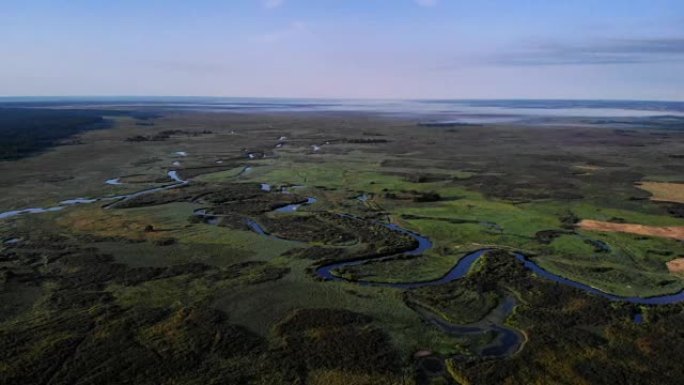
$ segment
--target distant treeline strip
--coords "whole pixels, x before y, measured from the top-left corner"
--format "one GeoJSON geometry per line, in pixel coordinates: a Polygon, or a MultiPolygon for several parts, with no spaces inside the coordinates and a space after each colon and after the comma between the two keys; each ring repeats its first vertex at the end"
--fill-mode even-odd
{"type": "Polygon", "coordinates": [[[12,160],[22,158],[34,154],[57,144],[59,140],[87,130],[102,128],[107,126],[103,116],[103,111],[91,110],[75,110],[28,108],[0,108],[0,160],[12,160]]]}

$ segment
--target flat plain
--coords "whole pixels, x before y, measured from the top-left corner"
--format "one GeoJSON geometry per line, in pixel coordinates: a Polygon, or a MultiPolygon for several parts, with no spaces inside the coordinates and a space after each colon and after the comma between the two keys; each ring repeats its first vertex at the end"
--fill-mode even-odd
{"type": "Polygon", "coordinates": [[[413,119],[350,113],[266,113],[172,112],[141,114],[104,111],[107,128],[85,130],[27,156],[0,162],[0,212],[58,206],[64,200],[106,198],[92,203],[63,204],[61,209],[37,214],[24,213],[0,218],[0,384],[195,384],[204,383],[265,384],[674,384],[683,377],[684,339],[681,333],[684,307],[680,302],[653,304],[627,300],[679,294],[684,288],[684,276],[668,269],[668,262],[683,258],[684,130],[639,122],[631,125],[569,123],[560,125],[420,125],[413,119]],[[460,277],[439,281],[468,255],[481,251],[460,277]],[[591,292],[545,276],[543,271],[597,291],[591,292]],[[342,263],[325,277],[319,271],[332,263],[342,263]],[[541,270],[532,272],[516,255],[523,256],[541,270]],[[400,284],[435,282],[407,288],[400,284]],[[429,247],[420,248],[419,239],[429,240],[429,247]]]}

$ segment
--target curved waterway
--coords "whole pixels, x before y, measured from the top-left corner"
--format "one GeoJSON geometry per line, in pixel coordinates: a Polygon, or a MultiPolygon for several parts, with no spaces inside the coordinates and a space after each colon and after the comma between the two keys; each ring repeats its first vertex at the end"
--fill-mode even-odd
{"type": "MultiPolygon", "coordinates": [[[[227,215],[221,215],[210,213],[207,209],[201,208],[203,209],[198,209],[193,212],[194,215],[204,219],[205,223],[212,225],[219,225],[221,217],[225,217],[227,215]]],[[[273,210],[273,212],[286,213],[292,213],[297,211],[300,207],[313,204],[318,200],[312,197],[307,197],[305,201],[286,205],[273,210]]],[[[271,234],[256,221],[252,219],[248,218],[245,222],[248,227],[254,232],[260,235],[283,240],[287,240],[271,234]]],[[[262,191],[269,192],[272,190],[272,185],[265,183],[261,183],[260,187],[262,191]]],[[[287,192],[281,191],[282,194],[287,192]]]]}
{"type": "Polygon", "coordinates": [[[523,253],[514,253],[516,258],[523,263],[524,267],[532,271],[539,276],[567,286],[573,287],[591,294],[596,295],[614,301],[622,301],[636,304],[647,305],[661,305],[677,303],[684,301],[684,290],[677,293],[650,297],[626,296],[620,296],[608,293],[582,283],[557,275],[546,270],[530,260],[523,253]]]}
{"type": "MultiPolygon", "coordinates": [[[[108,196],[93,198],[80,197],[61,201],[56,205],[51,207],[39,208],[38,207],[0,212],[0,219],[5,219],[20,215],[45,213],[59,211],[71,206],[83,204],[88,204],[98,202],[109,202],[103,207],[109,207],[117,203],[142,195],[178,187],[189,183],[189,181],[182,179],[178,174],[176,170],[171,170],[167,172],[167,176],[175,182],[173,183],[158,187],[150,188],[124,195],[108,196]]],[[[119,178],[106,180],[105,184],[122,184],[118,182],[119,178]],[[115,181],[118,183],[113,183],[115,181]]]]}
{"type": "MultiPolygon", "coordinates": [[[[424,319],[446,333],[460,336],[473,335],[478,336],[493,332],[495,337],[488,343],[478,349],[477,354],[483,357],[506,357],[520,351],[525,341],[525,336],[518,330],[505,325],[505,320],[515,308],[515,299],[507,296],[491,313],[478,322],[464,325],[454,324],[424,307],[416,305],[410,307],[424,319]]],[[[447,273],[437,279],[411,282],[387,282],[345,278],[334,274],[335,270],[367,263],[389,260],[401,255],[420,255],[432,247],[432,243],[427,237],[394,224],[385,224],[390,229],[411,236],[418,243],[415,248],[406,252],[382,257],[351,260],[330,263],[317,268],[315,274],[327,281],[342,281],[367,286],[388,287],[406,290],[429,286],[443,285],[460,279],[466,276],[476,261],[493,248],[484,248],[471,252],[462,257],[447,273]]],[[[565,285],[614,301],[623,301],[637,304],[656,305],[674,303],[684,301],[684,291],[675,294],[649,297],[625,297],[607,293],[582,283],[551,273],[530,260],[523,253],[515,252],[514,256],[526,268],[538,276],[565,285]]],[[[636,317],[634,322],[641,323],[641,317],[636,317]]]]}
{"type": "MultiPolygon", "coordinates": [[[[480,249],[464,255],[443,277],[432,280],[409,282],[389,282],[348,279],[334,274],[333,270],[364,264],[371,261],[376,262],[396,258],[396,255],[374,258],[336,262],[321,266],[316,271],[317,275],[326,280],[351,282],[369,286],[392,287],[402,289],[412,289],[427,286],[433,286],[445,284],[463,278],[469,271],[472,265],[483,255],[492,249],[480,249]]],[[[523,253],[515,252],[514,257],[522,263],[524,267],[541,277],[571,287],[614,301],[622,301],[636,304],[649,305],[660,305],[676,303],[684,301],[684,291],[672,294],[648,297],[628,296],[620,296],[608,293],[582,283],[557,275],[546,270],[527,258],[523,253]]],[[[425,237],[401,228],[402,233],[414,236],[420,245],[415,249],[402,254],[404,255],[415,255],[423,253],[431,246],[431,242],[425,237]]],[[[390,228],[399,229],[397,225],[386,225],[390,228]]]]}
{"type": "MultiPolygon", "coordinates": [[[[387,282],[345,278],[335,274],[335,270],[367,263],[385,261],[403,255],[421,255],[432,247],[432,241],[427,237],[394,224],[384,224],[391,230],[413,237],[417,244],[414,249],[388,256],[346,260],[322,265],[315,270],[316,275],[327,281],[342,281],[367,286],[396,288],[406,290],[429,286],[443,285],[460,279],[466,276],[476,261],[493,248],[484,248],[471,252],[462,257],[447,273],[437,279],[407,282],[387,282]]],[[[411,306],[424,319],[446,333],[457,335],[481,335],[494,332],[495,338],[476,352],[483,357],[507,357],[521,350],[526,338],[520,331],[505,325],[505,320],[515,308],[515,299],[507,296],[491,313],[478,322],[464,325],[452,324],[440,316],[423,307],[415,305],[411,306]]],[[[519,252],[514,252],[514,256],[524,267],[540,277],[613,301],[623,301],[636,304],[649,305],[659,305],[676,303],[684,301],[684,290],[678,293],[651,297],[619,296],[605,292],[590,286],[550,272],[535,263],[519,252]]],[[[643,319],[637,315],[635,322],[640,323],[643,319]]],[[[340,215],[363,220],[347,214],[340,215]]]]}
{"type": "MultiPolygon", "coordinates": [[[[515,299],[511,297],[505,297],[497,307],[481,320],[473,323],[461,325],[452,323],[424,307],[415,305],[409,306],[425,320],[445,333],[460,336],[480,336],[492,332],[495,336],[490,342],[478,349],[477,354],[483,357],[505,357],[520,351],[525,341],[524,335],[519,331],[504,324],[506,319],[512,312],[516,304],[515,299]]],[[[417,244],[415,248],[402,253],[376,258],[368,258],[330,263],[319,267],[315,271],[318,276],[328,281],[343,281],[365,286],[388,287],[408,290],[422,287],[442,285],[464,277],[476,261],[490,249],[482,249],[471,253],[462,258],[455,266],[440,278],[432,280],[405,282],[386,282],[348,279],[334,274],[335,270],[347,267],[360,265],[371,261],[375,262],[393,259],[400,255],[421,255],[434,245],[429,238],[391,223],[383,225],[392,230],[413,237],[417,244]]],[[[360,220],[362,219],[346,214],[341,215],[360,220]]]]}
{"type": "MultiPolygon", "coordinates": [[[[444,332],[460,336],[467,335],[480,335],[491,332],[495,333],[495,338],[476,352],[483,357],[505,357],[520,351],[525,341],[524,335],[516,329],[506,326],[504,322],[515,306],[515,300],[511,297],[506,297],[493,312],[482,320],[471,324],[461,325],[450,323],[442,317],[420,306],[412,306],[413,310],[420,314],[422,318],[434,325],[444,332]]],[[[389,260],[401,255],[418,255],[428,250],[432,245],[431,241],[426,237],[393,224],[387,224],[388,228],[414,237],[418,244],[415,249],[395,255],[373,258],[335,262],[318,267],[315,274],[328,281],[342,281],[366,286],[387,287],[408,290],[422,287],[442,285],[465,277],[475,262],[486,253],[495,249],[488,248],[476,250],[465,255],[445,274],[437,279],[411,282],[388,282],[350,279],[333,274],[335,270],[367,263],[389,260]]],[[[524,267],[540,277],[613,301],[621,301],[643,305],[660,305],[676,303],[684,301],[684,291],[673,294],[649,297],[620,296],[605,292],[585,284],[552,273],[536,264],[521,253],[515,251],[514,256],[524,267]]],[[[643,322],[642,314],[637,314],[634,320],[635,324],[643,322]]]]}
{"type": "Polygon", "coordinates": [[[457,336],[480,336],[484,334],[493,333],[494,337],[486,344],[478,348],[476,352],[479,356],[493,358],[510,356],[520,351],[526,339],[524,335],[518,330],[505,325],[505,321],[511,313],[516,304],[515,298],[507,296],[500,301],[496,308],[480,320],[469,324],[454,324],[425,308],[414,304],[409,306],[415,311],[425,320],[435,326],[443,332],[457,336]]]}

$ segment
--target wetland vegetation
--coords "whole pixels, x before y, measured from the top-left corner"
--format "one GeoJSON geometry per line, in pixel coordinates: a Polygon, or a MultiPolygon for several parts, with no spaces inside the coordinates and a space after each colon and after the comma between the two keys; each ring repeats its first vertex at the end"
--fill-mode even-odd
{"type": "Polygon", "coordinates": [[[552,125],[442,124],[368,114],[338,113],[228,113],[148,109],[125,112],[80,106],[78,110],[38,110],[41,119],[63,114],[65,129],[30,137],[22,150],[10,150],[0,166],[5,182],[0,188],[0,213],[17,212],[0,218],[0,384],[193,384],[202,383],[271,384],[676,384],[684,375],[680,362],[684,353],[684,302],[648,300],[683,292],[684,278],[671,262],[684,257],[683,237],[661,232],[683,228],[681,192],[684,181],[684,133],[681,120],[662,126],[644,119],[592,122],[570,120],[552,125]],[[107,116],[108,129],[83,130],[107,116]],[[28,208],[63,207],[33,215],[28,208]],[[598,228],[585,225],[588,220],[612,225],[598,228]],[[631,226],[659,231],[623,231],[631,226]],[[58,142],[64,138],[78,146],[58,142]]]}

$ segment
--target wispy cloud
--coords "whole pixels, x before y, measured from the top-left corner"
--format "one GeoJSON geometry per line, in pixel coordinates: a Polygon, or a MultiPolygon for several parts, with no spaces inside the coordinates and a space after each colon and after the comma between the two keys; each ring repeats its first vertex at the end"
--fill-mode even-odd
{"type": "Polygon", "coordinates": [[[266,33],[256,36],[251,39],[255,42],[262,43],[275,43],[294,36],[308,31],[307,25],[300,21],[296,21],[291,23],[286,27],[282,29],[266,33]]]}
{"type": "Polygon", "coordinates": [[[415,3],[421,6],[426,7],[431,7],[436,5],[438,1],[439,0],[414,0],[415,3]]]}
{"type": "Polygon", "coordinates": [[[627,64],[680,61],[684,59],[684,38],[645,38],[643,39],[610,39],[581,43],[572,43],[558,42],[534,44],[517,50],[493,55],[483,58],[483,62],[491,64],[509,66],[586,65],[627,64]]]}
{"type": "Polygon", "coordinates": [[[285,0],[261,0],[263,7],[267,9],[273,9],[277,8],[281,6],[285,3],[285,0]]]}

